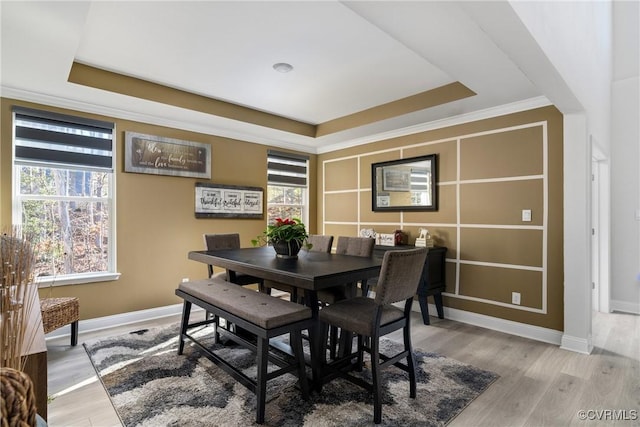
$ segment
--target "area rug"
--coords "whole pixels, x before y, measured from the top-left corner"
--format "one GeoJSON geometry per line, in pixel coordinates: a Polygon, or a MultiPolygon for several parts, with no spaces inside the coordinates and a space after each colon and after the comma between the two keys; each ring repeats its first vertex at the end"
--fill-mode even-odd
{"type": "MultiPolygon", "coordinates": [[[[121,336],[85,342],[84,346],[124,426],[129,427],[188,426],[243,426],[255,424],[256,397],[205,357],[195,348],[187,344],[183,355],[177,355],[178,325],[168,327],[138,330],[121,336]]],[[[417,369],[417,399],[410,399],[407,374],[394,366],[383,370],[383,426],[445,426],[498,377],[495,373],[479,369],[439,355],[416,349],[417,369]]],[[[373,398],[363,389],[345,380],[337,379],[325,385],[321,393],[313,392],[308,401],[303,401],[294,377],[287,374],[268,382],[265,426],[354,426],[373,425],[373,398]]],[[[255,379],[254,354],[250,351],[223,341],[227,345],[211,344],[214,351],[218,352],[255,379]]],[[[206,340],[211,334],[211,328],[202,328],[192,334],[206,340]]],[[[384,339],[380,346],[387,351],[398,343],[384,339]]],[[[367,377],[369,370],[365,368],[362,375],[367,377]]]]}

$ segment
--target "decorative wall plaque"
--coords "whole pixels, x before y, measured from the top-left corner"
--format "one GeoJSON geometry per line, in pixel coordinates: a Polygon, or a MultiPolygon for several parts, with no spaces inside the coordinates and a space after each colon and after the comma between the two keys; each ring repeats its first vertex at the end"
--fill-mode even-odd
{"type": "Polygon", "coordinates": [[[211,146],[207,144],[142,134],[131,132],[125,132],[125,172],[130,172],[200,178],[211,179],[211,146]]]}
{"type": "Polygon", "coordinates": [[[196,218],[244,218],[263,219],[263,189],[259,187],[238,186],[204,183],[199,182],[195,184],[195,214],[196,218]]]}

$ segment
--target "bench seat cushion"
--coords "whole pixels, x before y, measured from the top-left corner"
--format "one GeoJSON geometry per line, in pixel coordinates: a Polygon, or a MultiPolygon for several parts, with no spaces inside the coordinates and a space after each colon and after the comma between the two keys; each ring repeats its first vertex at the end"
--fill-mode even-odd
{"type": "Polygon", "coordinates": [[[267,330],[299,321],[311,318],[312,314],[310,308],[274,297],[229,283],[220,279],[211,278],[203,280],[180,283],[179,289],[195,297],[231,313],[267,330]]]}

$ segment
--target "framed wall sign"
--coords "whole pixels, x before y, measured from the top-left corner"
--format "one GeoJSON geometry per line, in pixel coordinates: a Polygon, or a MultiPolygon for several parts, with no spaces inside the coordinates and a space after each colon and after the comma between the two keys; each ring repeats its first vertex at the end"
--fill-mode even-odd
{"type": "Polygon", "coordinates": [[[263,219],[263,189],[259,187],[238,186],[204,183],[199,182],[195,184],[195,214],[196,218],[244,218],[263,219]]]}
{"type": "Polygon", "coordinates": [[[207,144],[129,132],[125,132],[125,172],[142,173],[211,179],[211,146],[207,144]]]}

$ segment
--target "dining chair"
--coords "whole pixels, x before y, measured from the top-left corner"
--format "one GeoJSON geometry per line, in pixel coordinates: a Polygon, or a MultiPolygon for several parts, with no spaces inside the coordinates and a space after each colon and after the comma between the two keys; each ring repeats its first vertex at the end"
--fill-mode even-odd
{"type": "MultiPolygon", "coordinates": [[[[331,250],[334,238],[334,236],[330,235],[309,235],[306,241],[312,246],[308,250],[312,252],[324,252],[329,253],[331,250]]],[[[303,246],[303,250],[305,249],[303,246]]]]}
{"type": "MultiPolygon", "coordinates": [[[[371,257],[375,244],[375,240],[370,238],[339,236],[337,241],[336,254],[364,257],[371,257]]],[[[342,285],[333,287],[318,291],[318,299],[324,303],[332,303],[347,298],[355,296],[357,285],[356,283],[342,285]]]]}
{"type": "MultiPolygon", "coordinates": [[[[213,251],[231,249],[241,249],[239,233],[217,233],[213,234],[203,234],[205,246],[208,251],[213,251]]],[[[262,290],[264,280],[247,274],[227,270],[214,274],[213,265],[208,264],[208,270],[209,278],[216,277],[240,286],[253,285],[258,285],[258,290],[262,290]]],[[[214,336],[214,342],[217,343],[220,337],[218,330],[222,325],[218,316],[208,312],[205,312],[206,319],[213,318],[214,336]]],[[[236,329],[236,327],[225,320],[224,328],[229,329],[236,329]]]]}
{"type": "MultiPolygon", "coordinates": [[[[312,246],[307,249],[303,246],[302,250],[306,250],[310,252],[324,252],[329,253],[332,247],[334,236],[330,235],[309,235],[305,241],[312,246]]],[[[290,293],[290,301],[297,302],[298,300],[297,288],[283,283],[266,280],[264,283],[263,288],[266,293],[271,294],[271,288],[290,293]]]]}
{"type": "MultiPolygon", "coordinates": [[[[375,240],[370,238],[357,237],[339,236],[337,241],[336,254],[364,257],[371,257],[375,244],[375,240]]],[[[357,283],[348,283],[348,284],[336,286],[318,291],[318,300],[322,306],[334,303],[338,301],[350,298],[355,297],[357,292],[357,283]]],[[[338,328],[334,326],[331,330],[329,337],[329,346],[331,358],[335,358],[338,346],[338,328]]],[[[344,337],[344,341],[348,340],[348,337],[344,337]]]]}
{"type": "MultiPolygon", "coordinates": [[[[230,249],[240,249],[240,240],[239,233],[228,233],[224,234],[203,234],[206,249],[210,251],[230,249]]],[[[225,280],[242,286],[256,284],[260,287],[263,283],[263,279],[249,275],[228,270],[215,274],[216,277],[222,278],[225,280]]],[[[208,265],[209,278],[214,276],[213,265],[208,265]]]]}
{"type": "Polygon", "coordinates": [[[357,349],[327,364],[325,353],[324,374],[325,382],[337,377],[341,377],[372,392],[374,400],[374,423],[381,424],[382,412],[382,391],[381,370],[392,364],[408,373],[410,382],[409,393],[411,398],[416,398],[416,385],[415,358],[412,348],[410,330],[410,315],[413,298],[417,291],[427,254],[427,248],[418,248],[413,250],[387,251],[384,256],[374,299],[362,296],[336,302],[320,310],[319,317],[323,342],[327,340],[329,326],[335,326],[344,331],[350,331],[357,335],[357,349]],[[403,329],[403,350],[392,356],[380,354],[380,337],[400,329],[403,329]],[[361,371],[363,367],[363,357],[365,351],[371,355],[371,383],[349,373],[353,369],[361,371]],[[403,309],[392,304],[404,301],[403,309]],[[406,364],[401,362],[406,358],[406,364]]]}

